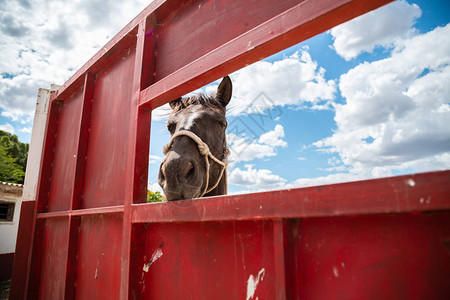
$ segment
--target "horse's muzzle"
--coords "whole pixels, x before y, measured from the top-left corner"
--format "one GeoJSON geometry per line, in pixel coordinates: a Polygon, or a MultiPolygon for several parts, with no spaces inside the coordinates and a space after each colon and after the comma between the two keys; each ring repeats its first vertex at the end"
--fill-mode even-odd
{"type": "Polygon", "coordinates": [[[200,196],[203,183],[203,181],[200,175],[199,164],[194,160],[187,159],[180,156],[173,152],[169,152],[160,167],[158,178],[158,181],[163,190],[167,200],[172,201],[176,200],[189,199],[200,196]]]}

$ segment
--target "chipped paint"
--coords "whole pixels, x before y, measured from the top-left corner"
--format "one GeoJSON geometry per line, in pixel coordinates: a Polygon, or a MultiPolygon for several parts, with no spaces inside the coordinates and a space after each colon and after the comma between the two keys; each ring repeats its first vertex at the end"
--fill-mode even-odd
{"type": "Polygon", "coordinates": [[[425,199],[421,197],[419,201],[421,204],[425,204],[424,203],[428,205],[429,204],[431,203],[431,197],[429,196],[425,199]]]}
{"type": "Polygon", "coordinates": [[[410,178],[410,180],[409,178],[406,182],[409,186],[414,187],[415,185],[415,181],[414,180],[410,178]]]}
{"type": "Polygon", "coordinates": [[[98,279],[98,273],[99,263],[99,259],[97,262],[96,271],[95,269],[94,279],[98,279]]]}
{"type": "Polygon", "coordinates": [[[153,253],[150,260],[147,264],[144,264],[143,269],[144,272],[148,272],[149,270],[150,265],[156,261],[160,258],[162,257],[163,253],[161,248],[160,248],[162,245],[156,249],[153,253]]]}
{"type": "Polygon", "coordinates": [[[339,275],[339,271],[337,267],[335,265],[333,268],[333,273],[335,277],[338,277],[339,275]]]}
{"type": "Polygon", "coordinates": [[[253,42],[249,41],[247,46],[247,50],[249,51],[255,48],[254,47],[253,45],[252,47],[252,43],[253,42]]]}
{"type": "Polygon", "coordinates": [[[258,273],[258,274],[256,277],[252,274],[250,275],[248,280],[247,283],[247,295],[246,300],[252,299],[254,295],[260,280],[263,281],[265,273],[265,269],[263,267],[258,273]]]}

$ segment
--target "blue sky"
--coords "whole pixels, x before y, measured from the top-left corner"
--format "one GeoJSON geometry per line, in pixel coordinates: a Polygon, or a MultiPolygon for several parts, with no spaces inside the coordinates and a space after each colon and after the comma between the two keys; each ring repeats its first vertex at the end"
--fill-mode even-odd
{"type": "MultiPolygon", "coordinates": [[[[238,193],[297,187],[388,176],[450,168],[450,36],[450,5],[448,1],[398,1],[346,23],[230,75],[235,89],[228,113],[228,140],[232,153],[228,169],[229,193],[238,193]],[[246,124],[251,129],[236,135],[232,124],[246,124]],[[254,103],[265,104],[262,113],[254,103]],[[263,119],[265,123],[256,125],[255,121],[263,119]]],[[[57,1],[43,1],[56,13],[49,15],[36,2],[23,0],[3,5],[0,9],[0,50],[5,58],[0,64],[0,128],[18,134],[20,141],[29,142],[37,87],[48,87],[50,83],[62,83],[133,17],[147,5],[147,1],[133,0],[124,4],[111,1],[94,1],[80,0],[64,5],[57,1]],[[82,25],[76,28],[68,25],[75,22],[82,25]],[[121,10],[120,17],[114,14],[121,10]]],[[[152,124],[149,181],[149,188],[159,190],[156,182],[158,167],[163,156],[161,147],[170,140],[163,117],[168,111],[167,106],[154,112],[152,124]]],[[[199,90],[205,92],[215,91],[218,81],[199,90]]]]}

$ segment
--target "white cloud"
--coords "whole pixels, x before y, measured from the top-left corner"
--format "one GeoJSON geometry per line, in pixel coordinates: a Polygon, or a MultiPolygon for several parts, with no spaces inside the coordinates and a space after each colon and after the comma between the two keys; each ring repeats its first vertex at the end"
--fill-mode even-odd
{"type": "Polygon", "coordinates": [[[148,190],[152,191],[153,192],[158,192],[163,193],[163,191],[159,184],[157,183],[153,183],[149,182],[148,185],[148,190]]]}
{"type": "Polygon", "coordinates": [[[277,124],[274,130],[263,134],[260,137],[258,142],[261,143],[269,145],[275,147],[279,146],[280,147],[287,147],[287,142],[282,139],[285,135],[283,126],[279,124],[277,124]]]}
{"type": "Polygon", "coordinates": [[[276,155],[274,147],[264,144],[260,144],[255,141],[253,141],[244,136],[238,136],[232,133],[227,134],[227,139],[228,145],[231,151],[229,162],[232,163],[243,161],[250,161],[261,158],[274,156],[276,155]]]}
{"type": "Polygon", "coordinates": [[[153,110],[152,111],[152,121],[168,120],[167,119],[168,117],[172,111],[169,104],[168,103],[153,110]]]}
{"type": "Polygon", "coordinates": [[[295,181],[285,186],[287,188],[295,188],[313,186],[325,185],[329,184],[346,182],[359,180],[364,179],[359,174],[351,173],[338,173],[336,174],[330,174],[330,175],[313,178],[302,178],[295,181]]]}
{"type": "MultiPolygon", "coordinates": [[[[378,167],[364,170],[365,166],[360,166],[351,169],[350,172],[342,172],[343,170],[338,170],[338,173],[331,174],[324,176],[313,178],[300,178],[291,183],[285,185],[284,188],[295,188],[313,186],[332,184],[376,178],[392,176],[393,175],[390,168],[378,167]]],[[[414,170],[414,172],[424,172],[443,169],[450,169],[450,153],[444,153],[438,155],[405,163],[403,164],[401,168],[394,170],[401,172],[407,170],[414,170]]]]}
{"type": "Polygon", "coordinates": [[[449,168],[450,164],[450,97],[450,40],[446,37],[450,36],[450,24],[444,27],[439,27],[428,33],[408,38],[397,42],[391,57],[371,63],[363,63],[341,76],[339,86],[346,103],[335,105],[336,111],[335,120],[338,126],[333,135],[314,143],[320,150],[338,154],[342,164],[352,173],[357,174],[363,178],[391,175],[393,170],[405,170],[426,171],[449,168]]]}
{"type": "Polygon", "coordinates": [[[31,134],[32,132],[32,127],[24,127],[19,130],[19,131],[24,133],[28,133],[31,134]]]}
{"type": "Polygon", "coordinates": [[[5,110],[0,114],[3,116],[9,118],[13,121],[26,120],[31,120],[34,114],[35,106],[37,95],[37,90],[39,86],[47,86],[48,84],[44,80],[36,79],[29,75],[22,74],[11,79],[7,78],[0,78],[0,109],[5,110]]]}
{"type": "Polygon", "coordinates": [[[158,163],[163,159],[159,156],[153,155],[149,155],[149,164],[154,164],[158,163]]]}
{"type": "MultiPolygon", "coordinates": [[[[334,80],[325,80],[325,69],[318,66],[317,62],[313,61],[306,47],[290,56],[275,62],[260,61],[241,69],[230,75],[233,83],[232,100],[227,108],[227,115],[236,116],[254,113],[259,114],[278,106],[292,105],[321,110],[332,108],[332,102],[335,98],[336,84],[334,80]]],[[[154,110],[151,118],[157,120],[166,119],[172,110],[167,104],[154,110]]],[[[210,94],[216,92],[220,79],[208,85],[190,93],[187,96],[199,93],[210,94]]],[[[277,111],[273,118],[275,120],[279,119],[281,112],[277,111]]]]}
{"type": "Polygon", "coordinates": [[[14,121],[26,119],[30,122],[33,116],[38,88],[42,87],[46,88],[52,83],[62,84],[89,59],[116,33],[123,27],[147,5],[149,1],[135,0],[123,2],[117,1],[83,0],[64,2],[53,0],[44,0],[39,2],[17,1],[2,1],[0,8],[0,51],[2,55],[0,62],[0,110],[3,110],[2,115],[14,121]]]}
{"type": "MultiPolygon", "coordinates": [[[[330,108],[336,89],[336,84],[334,80],[325,80],[325,69],[318,66],[317,62],[313,61],[306,46],[300,51],[298,51],[292,55],[281,60],[273,62],[260,61],[237,71],[230,75],[233,83],[233,97],[228,109],[228,115],[235,116],[252,113],[261,113],[261,109],[270,109],[277,105],[282,106],[290,105],[301,106],[307,105],[314,109],[321,109],[330,108]],[[264,107],[259,107],[262,103],[264,107]]],[[[215,92],[217,88],[217,83],[211,85],[196,91],[206,93],[215,92]]]]}
{"type": "Polygon", "coordinates": [[[272,173],[272,171],[265,169],[253,169],[253,165],[246,165],[244,170],[239,169],[241,168],[236,168],[228,173],[228,180],[229,184],[244,186],[250,190],[256,191],[271,190],[276,189],[283,188],[286,182],[286,179],[272,173]]]}
{"type": "Polygon", "coordinates": [[[377,10],[371,12],[333,28],[330,32],[334,40],[333,47],[340,56],[347,60],[353,59],[363,52],[372,52],[376,46],[391,47],[400,39],[413,35],[414,31],[412,28],[416,19],[421,16],[421,9],[415,4],[409,4],[405,1],[396,1],[377,10]]]}
{"type": "Polygon", "coordinates": [[[12,134],[16,133],[14,128],[10,123],[7,123],[5,124],[0,125],[0,130],[8,132],[12,134]]]}
{"type": "Polygon", "coordinates": [[[282,139],[284,136],[284,129],[282,125],[277,124],[273,130],[261,135],[258,140],[253,140],[245,135],[237,135],[233,133],[227,134],[227,139],[228,145],[231,151],[231,155],[229,159],[230,163],[231,164],[242,161],[250,161],[263,158],[276,156],[276,147],[287,147],[287,142],[282,139]]]}

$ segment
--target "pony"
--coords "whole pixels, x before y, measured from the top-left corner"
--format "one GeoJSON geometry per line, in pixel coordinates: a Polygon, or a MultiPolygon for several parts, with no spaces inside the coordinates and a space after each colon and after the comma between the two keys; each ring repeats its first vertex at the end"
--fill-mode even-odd
{"type": "Polygon", "coordinates": [[[167,123],[167,128],[171,135],[171,141],[162,149],[165,157],[161,163],[158,176],[158,183],[162,188],[168,201],[188,199],[227,194],[227,180],[226,175],[227,159],[230,153],[226,142],[226,135],[225,131],[227,126],[226,113],[226,108],[232,96],[232,81],[227,75],[222,80],[217,89],[216,93],[211,95],[200,94],[184,98],[179,98],[169,103],[172,110],[167,123]]]}

